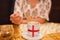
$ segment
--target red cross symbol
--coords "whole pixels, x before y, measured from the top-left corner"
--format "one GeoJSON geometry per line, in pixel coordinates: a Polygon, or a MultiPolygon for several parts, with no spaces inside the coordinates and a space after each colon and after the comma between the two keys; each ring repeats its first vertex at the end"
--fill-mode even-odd
{"type": "Polygon", "coordinates": [[[34,32],[38,32],[40,30],[34,30],[34,25],[32,25],[32,30],[28,29],[29,32],[32,32],[32,37],[34,37],[34,32]]]}

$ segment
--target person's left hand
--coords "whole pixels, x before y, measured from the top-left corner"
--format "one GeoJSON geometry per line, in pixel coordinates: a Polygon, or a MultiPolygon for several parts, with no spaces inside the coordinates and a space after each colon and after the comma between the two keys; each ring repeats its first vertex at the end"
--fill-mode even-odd
{"type": "Polygon", "coordinates": [[[36,21],[42,24],[46,22],[47,21],[43,18],[35,18],[34,22],[35,21],[36,21]]]}
{"type": "Polygon", "coordinates": [[[29,21],[33,21],[38,22],[42,24],[46,22],[47,21],[43,18],[37,17],[39,18],[30,18],[32,17],[26,19],[28,19],[28,23],[29,21]]]}

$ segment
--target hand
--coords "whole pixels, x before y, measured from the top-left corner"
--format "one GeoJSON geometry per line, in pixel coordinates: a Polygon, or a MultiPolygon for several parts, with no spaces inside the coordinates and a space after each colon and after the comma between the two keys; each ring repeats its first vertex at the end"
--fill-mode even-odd
{"type": "Polygon", "coordinates": [[[38,22],[42,24],[46,22],[47,21],[43,18],[39,18],[41,17],[36,18],[28,17],[27,20],[23,20],[23,23],[27,23],[31,21],[33,21],[38,22]]]}
{"type": "Polygon", "coordinates": [[[42,24],[46,22],[46,19],[38,17],[39,18],[34,18],[31,17],[27,18],[29,23],[29,21],[34,21],[38,22],[42,24]]]}
{"type": "Polygon", "coordinates": [[[12,23],[17,24],[21,24],[22,20],[22,18],[21,18],[19,13],[14,13],[10,15],[10,19],[12,23]]]}
{"type": "Polygon", "coordinates": [[[38,18],[40,17],[36,18],[33,20],[42,24],[46,22],[47,21],[43,18],[38,18]]]}

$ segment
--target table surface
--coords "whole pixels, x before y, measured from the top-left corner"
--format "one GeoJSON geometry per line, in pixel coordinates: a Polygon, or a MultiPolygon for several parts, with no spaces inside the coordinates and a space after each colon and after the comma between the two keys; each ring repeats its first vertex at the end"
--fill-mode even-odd
{"type": "MultiPolygon", "coordinates": [[[[44,36],[41,40],[60,40],[60,33],[52,33],[54,34],[49,34],[44,36]]],[[[27,40],[22,37],[20,39],[21,40],[27,40]]]]}
{"type": "MultiPolygon", "coordinates": [[[[42,27],[41,28],[43,29],[44,28],[44,30],[42,30],[42,33],[44,33],[44,37],[41,40],[60,40],[60,24],[57,24],[57,23],[47,23],[42,25],[42,27]],[[47,30],[48,30],[48,31],[50,34],[46,34],[47,30]],[[50,30],[48,30],[49,28],[50,30]],[[53,29],[55,30],[53,31],[53,29]],[[47,30],[46,29],[47,28],[47,30]],[[48,27],[48,28],[47,28],[48,27]]],[[[25,31],[26,30],[26,27],[22,27],[23,30],[21,30],[21,26],[19,27],[14,28],[15,29],[15,38],[17,40],[19,39],[19,40],[26,40],[21,36],[22,31],[25,31]],[[20,35],[19,34],[20,34],[20,35]]]]}
{"type": "MultiPolygon", "coordinates": [[[[55,23],[48,23],[48,24],[43,24],[43,26],[41,27],[43,29],[44,28],[44,30],[41,32],[45,34],[44,37],[41,40],[60,40],[60,24],[55,24],[55,23]],[[46,34],[47,30],[50,32],[50,34],[46,34]],[[54,31],[51,31],[52,29],[54,29],[54,31]],[[51,29],[51,30],[48,30],[48,28],[51,29]],[[51,32],[53,32],[52,34],[51,32]],[[47,28],[47,30],[46,29],[47,28]],[[46,25],[46,26],[45,25],[46,25]],[[49,26],[49,27],[48,26],[49,26]],[[48,27],[48,28],[47,27],[48,27]]],[[[24,30],[25,31],[26,29],[23,29],[26,28],[26,27],[23,28],[23,27],[22,28],[23,30],[21,30],[21,26],[18,26],[18,25],[14,25],[14,37],[13,37],[13,40],[26,40],[21,36],[22,31],[24,30]]],[[[5,25],[4,25],[5,26],[5,25]]],[[[7,25],[8,26],[8,25],[7,25]]]]}
{"type": "Polygon", "coordinates": [[[50,34],[43,37],[42,40],[60,40],[60,33],[53,33],[55,34],[50,34]]]}

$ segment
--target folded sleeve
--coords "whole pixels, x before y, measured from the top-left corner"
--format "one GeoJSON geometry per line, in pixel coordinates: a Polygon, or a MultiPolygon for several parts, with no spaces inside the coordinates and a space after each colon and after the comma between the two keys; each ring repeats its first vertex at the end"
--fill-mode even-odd
{"type": "Polygon", "coordinates": [[[15,3],[14,9],[14,13],[19,13],[22,18],[24,16],[21,14],[23,14],[21,10],[22,0],[16,0],[15,3]]]}
{"type": "Polygon", "coordinates": [[[42,6],[42,8],[40,10],[40,17],[43,18],[45,18],[48,22],[49,20],[49,15],[51,7],[51,0],[42,0],[41,4],[42,6]]]}

